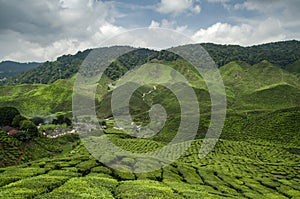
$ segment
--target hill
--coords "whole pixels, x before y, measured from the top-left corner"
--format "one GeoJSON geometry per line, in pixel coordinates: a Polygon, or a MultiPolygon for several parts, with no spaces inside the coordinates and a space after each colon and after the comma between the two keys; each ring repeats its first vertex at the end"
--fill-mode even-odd
{"type": "MultiPolygon", "coordinates": [[[[227,198],[297,198],[300,194],[298,164],[300,160],[298,156],[289,152],[285,146],[266,142],[256,142],[220,140],[214,150],[203,159],[199,159],[197,153],[203,140],[195,140],[189,150],[175,162],[165,167],[152,172],[144,173],[124,173],[106,166],[91,157],[82,144],[76,145],[74,149],[59,157],[53,158],[45,158],[20,165],[0,169],[0,198],[87,198],[161,198],[227,198]]],[[[161,145],[157,143],[151,143],[141,139],[122,139],[115,137],[113,141],[127,150],[136,151],[142,149],[148,151],[161,145]]],[[[110,158],[112,162],[126,162],[134,165],[136,160],[127,157],[116,160],[112,157],[105,157],[110,158]]],[[[178,144],[177,148],[182,146],[178,144]]]]}
{"type": "Polygon", "coordinates": [[[43,84],[52,83],[57,80],[60,79],[66,79],[70,78],[77,73],[79,67],[84,58],[87,56],[90,51],[91,50],[87,50],[83,52],[78,52],[77,54],[73,55],[64,55],[60,57],[58,57],[56,61],[51,62],[47,61],[39,66],[31,70],[24,72],[17,76],[12,78],[7,79],[7,80],[2,83],[12,85],[19,84],[25,84],[23,83],[30,84],[43,84]]]}
{"type": "MultiPolygon", "coordinates": [[[[81,140],[69,135],[53,139],[42,136],[34,138],[27,143],[21,142],[0,131],[0,166],[19,165],[0,168],[0,198],[159,198],[300,198],[300,177],[299,173],[300,153],[300,85],[298,69],[298,52],[291,52],[299,47],[299,41],[287,41],[249,47],[243,47],[227,45],[204,44],[211,52],[212,56],[219,65],[219,70],[224,82],[227,96],[227,114],[223,130],[215,148],[205,158],[199,158],[199,152],[211,121],[211,101],[207,87],[200,74],[188,63],[180,57],[165,51],[159,52],[147,49],[137,49],[114,60],[97,84],[96,95],[96,112],[99,122],[103,127],[102,131],[111,142],[122,149],[138,154],[138,157],[103,153],[97,154],[97,159],[87,149],[95,148],[107,152],[105,146],[99,146],[102,137],[96,129],[84,135],[81,140]],[[140,169],[170,161],[182,149],[191,143],[182,142],[172,145],[174,150],[168,152],[165,159],[145,159],[145,153],[161,149],[175,137],[181,121],[181,106],[174,93],[183,91],[183,84],[175,84],[171,89],[159,84],[174,82],[176,75],[172,69],[176,69],[186,79],[197,96],[201,113],[197,135],[188,148],[175,162],[151,172],[141,173],[124,172],[129,168],[140,169]],[[151,122],[150,113],[152,105],[160,104],[164,107],[167,117],[162,130],[155,135],[150,134],[139,138],[136,132],[123,131],[112,118],[111,99],[113,91],[123,88],[123,84],[135,78],[143,82],[150,82],[154,74],[156,82],[136,88],[129,101],[129,111],[134,122],[142,128],[151,122]],[[136,74],[132,71],[133,67],[141,65],[140,70],[148,69],[136,74]],[[288,51],[289,55],[279,56],[284,51],[288,51]],[[83,144],[87,140],[92,140],[88,146],[83,144]],[[170,66],[160,68],[160,64],[170,66]]],[[[71,113],[73,85],[76,78],[75,72],[88,51],[77,53],[74,63],[73,56],[69,55],[41,67],[40,76],[45,78],[45,84],[30,83],[18,85],[8,85],[0,87],[0,106],[13,106],[18,108],[22,114],[28,117],[37,115],[48,116],[56,112],[71,113]],[[57,71],[66,72],[71,78],[65,79],[50,71],[42,72],[45,66],[57,71]],[[64,68],[66,62],[68,67],[64,68]]],[[[23,81],[39,77],[37,71],[32,70],[27,72],[23,81]]],[[[104,51],[113,49],[103,48],[104,51]]]]}
{"type": "Polygon", "coordinates": [[[0,63],[0,80],[3,81],[8,78],[11,77],[15,76],[25,71],[27,71],[36,67],[42,64],[40,63],[33,62],[27,63],[22,63],[10,61],[4,61],[0,63]]]}
{"type": "Polygon", "coordinates": [[[12,86],[4,86],[0,87],[0,106],[12,106],[18,108],[22,115],[32,117],[37,115],[44,116],[50,115],[57,112],[65,112],[67,113],[71,111],[72,107],[71,102],[72,102],[73,82],[74,84],[75,75],[73,78],[66,80],[58,80],[52,84],[27,84],[12,86]]]}
{"type": "Polygon", "coordinates": [[[252,66],[244,62],[231,62],[221,67],[220,68],[220,72],[227,90],[230,105],[229,108],[248,110],[259,109],[267,109],[271,110],[299,106],[299,97],[300,85],[299,78],[295,75],[265,60],[252,66]]]}
{"type": "MultiPolygon", "coordinates": [[[[210,43],[196,44],[190,44],[193,45],[201,45],[210,55],[218,66],[220,67],[227,64],[232,61],[242,61],[251,65],[256,64],[264,60],[268,60],[269,62],[287,70],[291,72],[299,72],[299,68],[297,64],[300,59],[300,42],[295,40],[290,41],[286,41],[270,43],[248,47],[244,47],[236,45],[219,45],[210,43]]],[[[82,52],[79,52],[74,55],[65,55],[58,57],[56,61],[50,62],[46,62],[37,68],[23,73],[2,83],[2,84],[22,84],[26,83],[29,84],[40,83],[44,84],[51,83],[59,79],[66,79],[71,77],[77,73],[79,67],[91,50],[91,48],[82,52]]],[[[156,59],[170,61],[176,59],[176,55],[173,55],[165,51],[156,52],[156,51],[144,49],[140,49],[130,55],[123,56],[120,60],[125,69],[124,73],[130,66],[143,64],[152,59],[156,59]]],[[[118,62],[112,64],[116,68],[118,68],[118,62]]]]}
{"type": "MultiPolygon", "coordinates": [[[[242,61],[252,65],[260,62],[264,60],[267,60],[273,64],[277,65],[289,71],[290,69],[287,65],[294,63],[300,59],[300,41],[294,40],[290,40],[292,41],[288,41],[274,42],[265,44],[246,47],[235,45],[220,45],[208,43],[201,44],[208,52],[214,60],[218,66],[222,66],[232,61],[242,61]]],[[[291,69],[292,72],[295,69],[291,69]]]]}

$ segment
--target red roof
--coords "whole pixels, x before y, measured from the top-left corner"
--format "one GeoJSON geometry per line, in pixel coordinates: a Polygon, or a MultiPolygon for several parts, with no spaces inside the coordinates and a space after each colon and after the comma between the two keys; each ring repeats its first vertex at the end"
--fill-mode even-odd
{"type": "Polygon", "coordinates": [[[18,132],[17,131],[16,129],[11,129],[8,133],[10,135],[12,135],[18,132]]]}

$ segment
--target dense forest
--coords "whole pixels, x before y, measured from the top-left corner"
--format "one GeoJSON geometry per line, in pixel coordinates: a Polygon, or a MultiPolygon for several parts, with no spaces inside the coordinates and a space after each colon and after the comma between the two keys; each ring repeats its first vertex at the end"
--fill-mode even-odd
{"type": "MultiPolygon", "coordinates": [[[[299,73],[300,71],[299,63],[300,55],[300,42],[295,40],[289,41],[277,42],[248,47],[244,47],[236,45],[221,45],[209,43],[200,44],[196,44],[204,47],[219,67],[220,67],[232,61],[243,61],[251,65],[256,64],[264,60],[267,60],[271,63],[279,66],[287,71],[299,73]]],[[[52,83],[59,79],[68,79],[76,73],[78,72],[79,67],[91,50],[91,49],[81,52],[81,51],[74,55],[64,55],[51,62],[47,61],[40,66],[31,70],[25,72],[0,83],[0,84],[4,85],[21,84],[25,83],[29,84],[40,83],[45,84],[52,83]]],[[[105,72],[113,79],[115,79],[126,72],[130,67],[143,64],[150,60],[154,59],[170,61],[178,58],[178,56],[166,51],[161,51],[159,52],[147,49],[138,49],[124,56],[122,56],[117,60],[111,64],[110,71],[105,72]],[[122,68],[119,63],[125,67],[122,68]]]]}
{"type": "Polygon", "coordinates": [[[0,63],[0,80],[3,80],[9,77],[12,77],[17,75],[25,71],[27,71],[36,67],[42,64],[40,63],[35,62],[25,63],[21,63],[10,61],[4,61],[0,63]]]}

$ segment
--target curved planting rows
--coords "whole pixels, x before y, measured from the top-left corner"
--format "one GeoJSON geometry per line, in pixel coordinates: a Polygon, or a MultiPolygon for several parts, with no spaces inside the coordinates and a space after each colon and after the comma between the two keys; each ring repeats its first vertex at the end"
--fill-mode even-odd
{"type": "MultiPolygon", "coordinates": [[[[232,198],[295,198],[300,197],[300,157],[287,151],[281,146],[260,143],[238,142],[220,140],[214,150],[206,158],[198,159],[198,152],[201,146],[202,140],[196,140],[180,159],[170,165],[156,171],[145,173],[127,173],[118,171],[105,166],[93,158],[82,145],[78,145],[73,151],[63,157],[51,159],[44,159],[14,167],[0,168],[0,198],[125,198],[223,198],[227,197],[232,198]]],[[[152,141],[142,140],[129,140],[123,139],[124,144],[119,140],[114,140],[122,147],[133,150],[140,151],[141,145],[145,151],[149,146],[149,150],[160,145],[152,141]]],[[[175,145],[177,148],[184,147],[185,143],[175,145]]],[[[133,161],[124,159],[123,161],[133,161]]]]}

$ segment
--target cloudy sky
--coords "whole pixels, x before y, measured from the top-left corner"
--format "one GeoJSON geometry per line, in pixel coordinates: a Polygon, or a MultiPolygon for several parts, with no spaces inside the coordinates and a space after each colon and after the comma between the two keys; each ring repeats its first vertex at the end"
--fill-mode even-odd
{"type": "Polygon", "coordinates": [[[300,0],[294,0],[121,0],[117,1],[101,0],[0,0],[0,60],[12,60],[25,62],[30,61],[38,61],[55,60],[57,56],[65,54],[73,54],[80,50],[97,47],[105,40],[112,36],[135,28],[148,27],[152,28],[157,27],[172,29],[188,36],[196,43],[207,42],[226,44],[238,44],[244,46],[282,40],[300,39],[300,0]]]}

